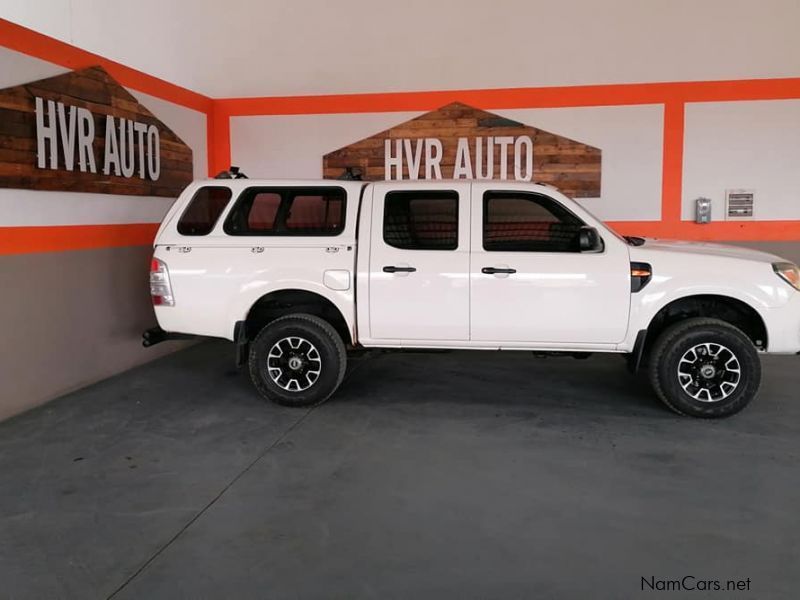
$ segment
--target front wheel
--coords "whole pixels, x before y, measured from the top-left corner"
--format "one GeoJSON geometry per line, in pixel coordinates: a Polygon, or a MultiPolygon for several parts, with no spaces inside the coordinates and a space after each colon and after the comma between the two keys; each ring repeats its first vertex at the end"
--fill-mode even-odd
{"type": "Polygon", "coordinates": [[[680,414],[704,418],[716,418],[729,416],[742,410],[756,395],[760,386],[761,372],[760,362],[756,349],[750,339],[739,329],[721,320],[706,318],[691,318],[669,327],[657,339],[649,358],[649,377],[656,394],[671,409],[680,414]]]}
{"type": "Polygon", "coordinates": [[[343,380],[346,366],[346,350],[342,339],[333,327],[321,318],[307,314],[294,314],[276,319],[264,327],[250,346],[249,367],[251,379],[258,392],[265,398],[282,405],[299,407],[319,404],[331,396],[343,380]]]}

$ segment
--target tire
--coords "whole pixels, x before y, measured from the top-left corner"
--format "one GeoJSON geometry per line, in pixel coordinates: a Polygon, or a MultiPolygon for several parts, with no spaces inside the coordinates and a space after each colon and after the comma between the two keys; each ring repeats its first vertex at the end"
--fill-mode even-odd
{"type": "Polygon", "coordinates": [[[346,349],[341,337],[329,323],[318,317],[308,314],[292,314],[274,320],[262,329],[250,346],[249,367],[251,379],[256,389],[264,398],[284,406],[300,407],[317,405],[328,399],[340,385],[344,377],[346,366],[346,349]]]}
{"type": "Polygon", "coordinates": [[[678,414],[702,418],[718,418],[730,416],[742,410],[757,395],[761,378],[761,366],[757,351],[750,339],[739,329],[721,320],[709,318],[690,318],[667,328],[656,340],[649,359],[649,378],[653,389],[665,405],[678,414]]]}

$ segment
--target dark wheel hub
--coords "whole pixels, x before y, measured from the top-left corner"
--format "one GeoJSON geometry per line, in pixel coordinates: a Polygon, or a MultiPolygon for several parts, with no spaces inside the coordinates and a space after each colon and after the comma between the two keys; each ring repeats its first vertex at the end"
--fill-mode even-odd
{"type": "Polygon", "coordinates": [[[285,390],[298,392],[307,390],[318,380],[322,366],[321,356],[317,349],[308,339],[293,336],[280,339],[271,347],[267,360],[267,371],[273,382],[285,390]]]}
{"type": "Polygon", "coordinates": [[[741,379],[741,367],[738,359],[734,353],[726,347],[716,343],[705,343],[694,346],[685,352],[679,363],[677,373],[679,382],[684,391],[696,400],[704,402],[716,402],[724,399],[731,395],[737,388],[741,379]]]}
{"type": "Polygon", "coordinates": [[[711,363],[707,363],[700,367],[700,374],[703,378],[708,379],[712,379],[716,376],[717,371],[716,367],[711,363]]]}

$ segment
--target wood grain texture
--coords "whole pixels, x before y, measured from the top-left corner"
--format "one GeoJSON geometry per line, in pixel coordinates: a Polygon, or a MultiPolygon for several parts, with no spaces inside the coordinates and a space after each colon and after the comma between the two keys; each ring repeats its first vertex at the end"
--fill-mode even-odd
{"type": "MultiPolygon", "coordinates": [[[[177,197],[186,185],[193,180],[193,151],[165,124],[158,119],[129,92],[110,77],[102,67],[90,67],[50,78],[0,90],[0,188],[13,188],[149,196],[177,197]],[[72,172],[64,168],[62,151],[59,144],[59,168],[55,170],[37,167],[37,147],[35,109],[36,96],[49,100],[87,109],[93,114],[95,133],[93,148],[98,173],[81,172],[76,165],[72,172]],[[102,174],[105,145],[106,118],[109,114],[115,118],[117,127],[121,118],[149,125],[155,125],[159,132],[160,174],[157,180],[139,178],[138,161],[133,177],[102,174]]],[[[139,158],[138,138],[134,146],[134,155],[139,158]]]]}
{"type": "MultiPolygon", "coordinates": [[[[442,142],[443,148],[441,163],[442,178],[452,178],[456,161],[458,138],[463,137],[468,139],[473,171],[477,174],[475,138],[483,138],[483,149],[486,153],[486,137],[510,137],[529,136],[533,143],[533,181],[554,185],[566,194],[575,197],[600,197],[602,150],[586,144],[456,102],[443,107],[329,153],[323,157],[323,177],[335,179],[342,176],[348,168],[359,170],[364,180],[376,181],[385,179],[385,140],[391,140],[393,155],[396,140],[410,139],[413,150],[418,139],[435,138],[442,142]]],[[[493,150],[493,178],[498,179],[501,147],[495,144],[493,150]]],[[[513,180],[514,150],[512,145],[507,150],[508,178],[513,180]]],[[[403,179],[409,178],[407,161],[403,160],[403,179]]],[[[425,175],[424,148],[419,178],[425,175]]],[[[482,167],[486,170],[486,156],[482,167]]]]}

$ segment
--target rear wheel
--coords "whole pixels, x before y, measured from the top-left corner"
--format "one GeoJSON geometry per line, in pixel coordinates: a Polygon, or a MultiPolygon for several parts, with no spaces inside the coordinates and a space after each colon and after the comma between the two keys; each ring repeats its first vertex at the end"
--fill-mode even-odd
{"type": "Polygon", "coordinates": [[[276,403],[288,406],[308,406],[322,403],[338,388],[344,376],[346,365],[346,351],[342,339],[331,325],[319,317],[307,314],[293,314],[274,320],[263,328],[251,345],[249,359],[250,375],[254,385],[262,396],[276,403]]]}
{"type": "Polygon", "coordinates": [[[678,323],[667,329],[657,339],[649,358],[649,374],[651,383],[657,395],[671,409],[679,414],[706,418],[725,417],[740,411],[755,397],[759,389],[761,374],[760,361],[755,347],[749,338],[739,329],[721,320],[705,318],[692,318],[678,323]]]}

